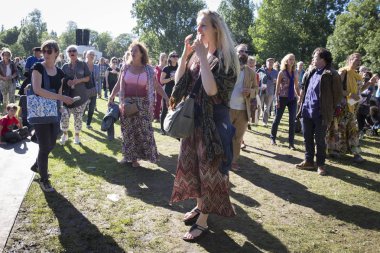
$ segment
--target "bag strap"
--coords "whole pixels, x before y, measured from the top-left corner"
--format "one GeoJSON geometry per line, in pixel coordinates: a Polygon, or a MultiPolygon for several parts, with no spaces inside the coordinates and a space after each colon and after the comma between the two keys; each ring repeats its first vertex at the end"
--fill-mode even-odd
{"type": "Polygon", "coordinates": [[[46,70],[44,65],[42,63],[43,69],[43,76],[42,74],[44,83],[44,88],[50,91],[51,88],[50,83],[50,78],[49,78],[46,70]]]}
{"type": "Polygon", "coordinates": [[[199,92],[202,82],[201,75],[199,75],[198,79],[197,79],[195,84],[194,87],[193,87],[191,92],[190,95],[191,98],[195,98],[195,97],[199,92]]]}

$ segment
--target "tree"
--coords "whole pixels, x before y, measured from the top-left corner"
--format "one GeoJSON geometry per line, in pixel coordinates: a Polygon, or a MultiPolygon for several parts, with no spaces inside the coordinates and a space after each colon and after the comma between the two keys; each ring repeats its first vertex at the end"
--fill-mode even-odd
{"type": "Polygon", "coordinates": [[[42,19],[42,15],[40,10],[36,9],[35,9],[30,13],[29,13],[27,18],[28,22],[32,24],[36,27],[37,33],[37,37],[41,39],[44,32],[47,32],[47,26],[46,22],[43,22],[42,19]]]}
{"type": "Polygon", "coordinates": [[[99,51],[104,53],[106,52],[107,44],[112,41],[112,38],[109,32],[103,32],[99,34],[95,42],[99,51]]]}
{"type": "Polygon", "coordinates": [[[16,43],[19,35],[20,33],[20,28],[19,30],[17,26],[14,26],[13,28],[5,30],[4,31],[0,33],[0,41],[6,44],[11,45],[16,43]]]}
{"type": "Polygon", "coordinates": [[[122,57],[127,50],[132,41],[132,35],[124,33],[125,34],[121,34],[112,41],[111,41],[107,43],[107,47],[105,51],[105,56],[108,57],[122,57]]]}
{"type": "Polygon", "coordinates": [[[258,11],[258,16],[253,27],[249,31],[251,36],[258,51],[259,59],[263,60],[269,57],[274,57],[279,60],[289,52],[296,54],[296,60],[310,60],[312,51],[317,47],[325,47],[328,37],[333,31],[333,24],[335,21],[335,13],[339,13],[348,0],[319,0],[307,1],[291,0],[287,1],[283,0],[264,0],[258,11]]]}
{"type": "Polygon", "coordinates": [[[206,6],[204,0],[188,0],[184,1],[178,0],[173,0],[169,1],[163,0],[137,0],[133,3],[131,15],[137,19],[137,25],[134,29],[135,33],[140,36],[140,40],[146,43],[150,51],[150,58],[158,58],[159,52],[169,52],[175,50],[178,52],[182,51],[184,38],[189,34],[194,34],[196,30],[196,13],[206,6]]]}
{"type": "Polygon", "coordinates": [[[32,48],[41,45],[42,37],[45,32],[47,32],[47,27],[46,23],[42,21],[42,18],[41,13],[39,10],[35,9],[30,13],[28,14],[27,18],[22,20],[21,24],[22,24],[18,38],[17,43],[18,43],[23,46],[25,52],[31,52],[32,48]]]}
{"type": "Polygon", "coordinates": [[[96,43],[97,38],[99,34],[97,31],[90,30],[90,35],[89,44],[93,46],[94,46],[94,43],[96,43]]]}
{"type": "Polygon", "coordinates": [[[26,23],[21,29],[21,31],[17,41],[18,44],[22,45],[22,46],[27,54],[32,52],[32,48],[41,45],[40,40],[38,37],[38,33],[37,29],[33,24],[29,23],[26,23]]]}
{"type": "Polygon", "coordinates": [[[23,46],[18,43],[15,43],[9,46],[9,47],[12,53],[13,57],[19,56],[23,56],[27,55],[27,54],[24,49],[23,46]]]}
{"type": "Polygon", "coordinates": [[[333,34],[328,39],[327,46],[331,51],[336,62],[342,67],[347,56],[354,52],[358,52],[362,54],[363,58],[363,63],[375,71],[380,71],[380,19],[380,0],[352,0],[348,6],[348,11],[338,16],[336,23],[336,27],[333,34]]]}
{"type": "Polygon", "coordinates": [[[73,21],[69,21],[68,23],[67,21],[67,25],[66,29],[58,38],[60,46],[63,50],[69,46],[69,45],[76,44],[76,40],[75,31],[77,28],[77,24],[73,21]]]}
{"type": "Polygon", "coordinates": [[[248,34],[249,28],[253,25],[254,17],[254,11],[255,7],[253,2],[250,0],[222,0],[218,8],[218,12],[222,15],[232,34],[237,44],[244,43],[248,45],[250,49],[254,49],[252,39],[248,34]]]}

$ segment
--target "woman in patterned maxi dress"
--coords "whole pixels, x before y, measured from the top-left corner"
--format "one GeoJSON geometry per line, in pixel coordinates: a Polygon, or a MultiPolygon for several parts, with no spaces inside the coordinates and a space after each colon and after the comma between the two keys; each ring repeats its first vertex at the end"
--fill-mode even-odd
{"type": "MultiPolygon", "coordinates": [[[[185,38],[185,47],[175,76],[176,84],[171,99],[171,108],[179,103],[192,89],[199,77],[201,81],[201,87],[195,98],[195,125],[194,132],[188,137],[182,139],[176,174],[171,198],[171,202],[176,202],[191,198],[197,199],[197,203],[194,209],[185,214],[184,221],[186,225],[192,225],[191,229],[182,237],[186,241],[195,241],[205,234],[208,229],[207,224],[208,214],[212,213],[227,217],[231,217],[235,215],[229,196],[229,182],[228,171],[221,169],[228,147],[224,146],[222,142],[224,135],[220,134],[216,119],[219,109],[215,108],[225,108],[226,113],[223,119],[224,128],[233,128],[229,118],[228,107],[231,92],[236,81],[237,73],[240,67],[229,31],[222,18],[215,12],[208,10],[203,10],[198,13],[197,24],[197,37],[191,46],[190,42],[191,34],[185,38]]],[[[233,133],[229,136],[231,146],[233,133]]]]}
{"type": "Polygon", "coordinates": [[[146,48],[142,43],[135,42],[130,45],[129,49],[131,56],[122,71],[118,81],[109,98],[109,103],[113,103],[114,98],[120,90],[120,98],[121,118],[120,116],[122,137],[123,141],[122,148],[123,159],[118,162],[122,164],[131,162],[133,167],[139,167],[138,160],[147,160],[154,163],[158,160],[158,154],[153,132],[152,122],[153,118],[154,96],[154,90],[163,97],[165,101],[168,101],[168,97],[157,80],[153,68],[148,64],[149,60],[146,48]],[[124,106],[127,100],[132,103],[136,103],[139,111],[135,116],[127,117],[124,114],[124,106]]]}

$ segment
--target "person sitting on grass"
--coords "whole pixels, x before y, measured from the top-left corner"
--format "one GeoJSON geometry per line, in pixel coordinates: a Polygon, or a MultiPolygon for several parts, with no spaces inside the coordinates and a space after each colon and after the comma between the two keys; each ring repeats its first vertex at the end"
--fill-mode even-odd
{"type": "Polygon", "coordinates": [[[11,103],[6,106],[7,115],[3,116],[0,120],[0,144],[11,143],[16,143],[24,139],[28,136],[28,131],[27,127],[23,127],[21,123],[19,121],[15,116],[18,108],[16,104],[11,103]]]}

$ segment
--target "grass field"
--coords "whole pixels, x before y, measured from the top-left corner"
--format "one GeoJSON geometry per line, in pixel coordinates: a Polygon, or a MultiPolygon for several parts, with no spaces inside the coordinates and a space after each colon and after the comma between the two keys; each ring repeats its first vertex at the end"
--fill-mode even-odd
{"type": "MultiPolygon", "coordinates": [[[[380,164],[379,137],[367,137],[362,141],[363,155],[368,161],[361,165],[354,164],[350,156],[327,161],[329,176],[319,177],[316,172],[296,170],[293,165],[303,160],[303,138],[296,134],[296,151],[287,150],[287,119],[285,118],[279,128],[278,146],[269,146],[269,128],[258,126],[247,132],[244,139],[248,147],[240,159],[242,170],[238,172],[230,172],[231,199],[237,212],[237,217],[227,219],[211,215],[209,220],[210,234],[198,243],[192,244],[184,242],[181,237],[188,229],[181,221],[184,213],[194,206],[192,201],[169,205],[179,148],[179,141],[159,134],[159,124],[154,123],[156,140],[161,160],[156,164],[142,162],[140,168],[118,165],[117,160],[121,158],[121,143],[119,137],[112,141],[106,140],[106,133],[100,131],[100,121],[104,113],[95,113],[93,125],[95,130],[87,130],[84,123],[80,146],[73,144],[73,135],[64,147],[58,144],[50,156],[49,164],[52,184],[57,189],[55,193],[44,194],[36,182],[32,184],[19,212],[15,225],[5,248],[5,252],[285,252],[380,252],[380,164]],[[115,194],[117,202],[106,197],[111,194],[115,194]]],[[[98,100],[98,110],[106,111],[106,100],[98,100]]],[[[118,124],[116,137],[120,136],[120,128],[118,124]]]]}

